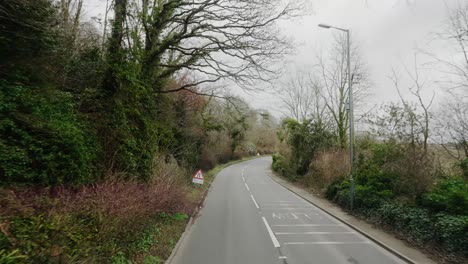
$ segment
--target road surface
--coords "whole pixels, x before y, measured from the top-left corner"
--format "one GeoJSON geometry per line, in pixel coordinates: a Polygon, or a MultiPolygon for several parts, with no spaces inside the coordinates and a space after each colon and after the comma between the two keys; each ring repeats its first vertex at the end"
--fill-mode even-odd
{"type": "Polygon", "coordinates": [[[179,264],[261,264],[286,263],[291,264],[310,263],[325,264],[329,263],[378,264],[404,263],[392,254],[283,187],[269,177],[271,158],[266,157],[235,164],[221,171],[216,178],[206,200],[205,204],[194,224],[188,231],[173,259],[172,263],[179,264]]]}

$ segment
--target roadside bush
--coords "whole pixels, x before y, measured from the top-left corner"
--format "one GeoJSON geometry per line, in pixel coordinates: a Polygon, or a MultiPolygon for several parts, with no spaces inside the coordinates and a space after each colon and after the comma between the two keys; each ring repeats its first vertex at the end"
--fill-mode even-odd
{"type": "Polygon", "coordinates": [[[449,251],[456,252],[460,252],[466,256],[468,256],[468,216],[457,216],[440,213],[436,215],[434,227],[436,240],[441,244],[445,246],[449,251]]]}
{"type": "MultiPolygon", "coordinates": [[[[373,186],[369,185],[361,185],[355,179],[354,200],[354,209],[362,211],[378,207],[381,203],[394,197],[394,194],[390,190],[386,189],[379,189],[373,186]]],[[[336,182],[328,186],[325,192],[325,196],[329,199],[334,201],[345,208],[350,208],[350,183],[348,179],[346,179],[341,182],[336,182]]]]}
{"type": "Polygon", "coordinates": [[[272,169],[277,172],[281,173],[283,176],[284,172],[284,157],[282,156],[278,153],[274,154],[273,153],[272,160],[272,169]]]}
{"type": "Polygon", "coordinates": [[[460,178],[447,178],[442,180],[436,185],[434,189],[429,192],[424,194],[420,200],[420,204],[425,207],[435,212],[443,212],[453,214],[468,215],[468,182],[460,178]]]}
{"type": "Polygon", "coordinates": [[[371,186],[371,191],[382,192],[387,192],[384,196],[388,197],[399,196],[409,200],[414,201],[428,190],[440,173],[434,160],[432,155],[419,148],[414,148],[393,141],[385,142],[370,142],[368,141],[363,149],[358,149],[358,158],[355,165],[355,174],[356,184],[364,186],[371,186]]]}
{"type": "Polygon", "coordinates": [[[420,208],[409,206],[395,202],[384,202],[381,206],[374,209],[369,217],[374,220],[385,224],[395,229],[400,233],[407,235],[407,239],[416,243],[421,246],[426,242],[433,240],[435,235],[436,230],[433,229],[433,223],[432,218],[428,210],[420,208]]]}
{"type": "Polygon", "coordinates": [[[292,119],[283,119],[281,128],[278,132],[278,136],[282,142],[280,153],[282,157],[275,166],[283,172],[281,173],[291,179],[295,180],[303,178],[309,169],[310,164],[318,151],[331,146],[332,144],[333,135],[319,124],[315,123],[310,120],[307,120],[301,123],[292,119]]]}
{"type": "Polygon", "coordinates": [[[327,150],[319,151],[311,162],[308,173],[304,176],[304,182],[310,187],[317,187],[321,189],[325,188],[335,181],[345,178],[349,175],[350,168],[349,155],[347,151],[339,149],[331,149],[327,150]]]}
{"type": "Polygon", "coordinates": [[[406,205],[396,202],[384,202],[381,206],[372,210],[367,212],[367,217],[375,222],[382,223],[400,233],[407,239],[416,243],[420,246],[424,246],[428,243],[436,243],[444,247],[439,250],[446,250],[449,252],[460,253],[468,257],[468,216],[462,216],[450,215],[442,213],[434,214],[425,209],[406,205]]]}

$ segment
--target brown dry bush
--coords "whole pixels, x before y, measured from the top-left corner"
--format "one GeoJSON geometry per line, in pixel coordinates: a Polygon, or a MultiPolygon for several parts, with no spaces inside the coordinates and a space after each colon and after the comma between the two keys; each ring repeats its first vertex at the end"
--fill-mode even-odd
{"type": "Polygon", "coordinates": [[[405,196],[411,199],[414,199],[419,196],[428,191],[438,179],[442,177],[443,171],[439,163],[436,162],[436,159],[433,153],[427,152],[420,148],[414,148],[403,146],[400,157],[396,160],[392,160],[383,165],[381,169],[386,173],[391,175],[395,175],[395,193],[405,196]]]}
{"type": "Polygon", "coordinates": [[[232,151],[230,146],[232,141],[229,137],[225,131],[211,131],[207,133],[206,143],[202,148],[202,152],[200,164],[201,168],[206,170],[214,167],[219,164],[226,163],[232,159],[232,151]]]}
{"type": "Polygon", "coordinates": [[[100,260],[107,260],[119,250],[126,250],[129,245],[152,225],[157,222],[157,216],[162,213],[171,213],[182,212],[190,215],[195,205],[187,198],[186,185],[179,184],[170,177],[165,177],[149,183],[130,181],[108,180],[100,183],[76,188],[63,186],[40,188],[26,188],[14,187],[0,189],[0,224],[2,228],[0,235],[5,238],[10,247],[17,249],[24,255],[39,262],[53,257],[52,253],[60,255],[62,259],[85,259],[92,262],[100,260]],[[42,231],[35,231],[37,226],[42,226],[42,231]]]}
{"type": "Polygon", "coordinates": [[[320,189],[322,192],[328,186],[336,180],[341,179],[345,177],[349,174],[350,168],[349,158],[349,154],[346,150],[338,149],[330,149],[328,150],[323,150],[317,153],[315,157],[312,161],[308,173],[304,176],[304,181],[307,186],[320,189]]]}

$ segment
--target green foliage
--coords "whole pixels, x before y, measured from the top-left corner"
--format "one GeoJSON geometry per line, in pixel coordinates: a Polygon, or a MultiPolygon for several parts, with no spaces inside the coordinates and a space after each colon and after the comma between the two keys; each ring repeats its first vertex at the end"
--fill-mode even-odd
{"type": "MultiPolygon", "coordinates": [[[[359,209],[365,209],[378,207],[382,202],[390,199],[395,196],[391,191],[386,188],[379,188],[374,185],[367,185],[358,183],[358,181],[355,181],[355,187],[354,208],[359,209]]],[[[345,208],[350,208],[350,184],[347,179],[340,182],[336,182],[328,186],[326,190],[325,195],[327,198],[336,202],[345,208]]],[[[375,177],[372,181],[378,181],[375,177]]]]}
{"type": "Polygon", "coordinates": [[[279,172],[284,175],[284,165],[283,163],[284,157],[283,157],[278,153],[277,153],[272,156],[272,169],[277,172],[279,172]]]}
{"type": "MultiPolygon", "coordinates": [[[[468,254],[468,216],[466,216],[467,208],[467,183],[461,179],[446,179],[442,181],[430,192],[423,195],[419,202],[422,207],[411,206],[395,201],[396,195],[392,190],[395,181],[378,168],[374,163],[369,164],[360,164],[356,178],[354,207],[355,213],[363,215],[372,221],[384,224],[400,233],[404,234],[407,239],[421,246],[431,243],[436,243],[443,246],[442,250],[464,254],[468,254]]],[[[350,196],[350,182],[346,179],[342,181],[337,181],[328,186],[325,194],[327,198],[336,202],[345,208],[349,208],[350,196]]]]}
{"type": "Polygon", "coordinates": [[[0,263],[5,264],[11,264],[20,263],[24,260],[26,260],[26,256],[20,254],[19,250],[14,250],[10,252],[5,251],[7,250],[1,249],[0,252],[0,263]]]}
{"type": "Polygon", "coordinates": [[[307,120],[302,123],[292,119],[285,119],[282,123],[282,130],[281,134],[283,135],[288,146],[291,154],[287,161],[282,164],[284,164],[283,168],[289,167],[290,168],[284,170],[294,174],[287,177],[302,177],[307,171],[316,151],[322,148],[328,147],[332,145],[332,141],[333,135],[321,126],[309,120],[307,120]]]}
{"type": "Polygon", "coordinates": [[[181,221],[186,220],[188,219],[188,215],[184,213],[177,212],[177,214],[176,212],[173,216],[173,219],[176,221],[181,221]]]}
{"type": "Polygon", "coordinates": [[[61,62],[57,61],[60,46],[60,32],[57,26],[57,12],[51,0],[23,0],[1,2],[0,7],[4,15],[0,19],[0,44],[2,48],[0,52],[0,78],[0,170],[1,184],[23,183],[30,184],[56,184],[65,183],[78,184],[90,182],[94,180],[98,150],[95,134],[77,110],[76,97],[64,89],[58,89],[59,77],[55,76],[62,73],[58,68],[61,62]]]}
{"type": "Polygon", "coordinates": [[[434,224],[434,230],[437,230],[436,235],[436,241],[437,241],[449,249],[450,251],[457,252],[457,251],[463,253],[466,257],[468,254],[468,216],[457,216],[442,214],[437,214],[434,224]]]}
{"type": "Polygon", "coordinates": [[[119,252],[112,256],[111,261],[112,264],[132,264],[133,262],[125,257],[125,254],[123,252],[119,251],[119,252]]]}
{"type": "Polygon", "coordinates": [[[0,18],[0,52],[0,65],[9,67],[6,69],[2,69],[2,72],[8,72],[8,68],[15,68],[20,64],[24,64],[23,60],[35,59],[47,52],[49,52],[55,47],[57,34],[54,30],[56,11],[50,0],[22,0],[20,1],[2,1],[0,8],[3,14],[0,18]]]}
{"type": "Polygon", "coordinates": [[[9,232],[13,235],[14,243],[5,247],[8,249],[14,248],[11,252],[18,252],[22,255],[26,256],[28,261],[41,262],[46,262],[56,257],[71,260],[78,254],[85,258],[93,254],[97,246],[93,240],[95,234],[89,223],[70,215],[54,215],[50,216],[42,215],[36,215],[27,217],[15,217],[9,220],[10,228],[9,232]]]}
{"type": "Polygon", "coordinates": [[[408,206],[398,203],[390,202],[382,203],[382,206],[374,208],[374,211],[368,211],[367,213],[372,215],[375,221],[381,222],[405,234],[408,234],[409,238],[421,245],[433,239],[434,235],[437,231],[430,227],[432,226],[431,216],[427,210],[415,207],[408,206]]]}
{"type": "Polygon", "coordinates": [[[94,164],[97,152],[95,139],[83,123],[79,121],[70,94],[42,88],[37,88],[16,84],[10,84],[0,80],[0,134],[5,135],[0,138],[0,174],[2,178],[2,184],[7,184],[13,182],[47,184],[57,184],[66,182],[73,183],[83,183],[91,181],[95,169],[94,164]]]}
{"type": "Polygon", "coordinates": [[[160,147],[167,147],[173,139],[172,131],[170,127],[165,127],[162,122],[158,122],[153,118],[157,115],[155,104],[142,88],[136,89],[129,93],[116,95],[109,103],[112,107],[109,106],[103,109],[110,112],[100,117],[98,128],[102,134],[100,139],[104,154],[104,161],[106,167],[117,173],[123,172],[129,175],[137,176],[141,179],[147,179],[150,175],[153,159],[160,147]],[[143,111],[144,108],[148,110],[143,111]]]}
{"type": "Polygon", "coordinates": [[[367,212],[368,217],[375,221],[386,225],[393,228],[404,235],[411,240],[422,246],[428,243],[438,243],[444,247],[439,250],[447,250],[450,252],[457,252],[468,255],[468,216],[457,216],[441,213],[437,214],[433,214],[426,209],[410,206],[395,202],[384,202],[381,206],[367,212]]]}
{"type": "Polygon", "coordinates": [[[438,212],[444,212],[452,214],[468,215],[468,182],[460,178],[448,178],[444,179],[437,184],[434,189],[429,192],[424,194],[421,199],[420,202],[421,205],[433,211],[438,212]]]}
{"type": "Polygon", "coordinates": [[[157,256],[146,256],[143,260],[143,264],[155,264],[164,263],[164,260],[157,256]]]}

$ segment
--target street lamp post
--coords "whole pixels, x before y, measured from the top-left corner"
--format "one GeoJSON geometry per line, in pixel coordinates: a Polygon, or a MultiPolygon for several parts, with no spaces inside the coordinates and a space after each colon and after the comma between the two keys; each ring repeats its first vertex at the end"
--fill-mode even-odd
{"type": "Polygon", "coordinates": [[[328,29],[333,28],[345,32],[347,36],[347,64],[348,86],[349,86],[348,93],[348,100],[349,122],[349,143],[351,172],[350,173],[350,205],[351,210],[353,209],[354,199],[354,153],[353,149],[354,137],[354,123],[353,104],[352,81],[351,74],[350,51],[350,30],[336,27],[324,24],[320,24],[317,26],[328,29]]]}

